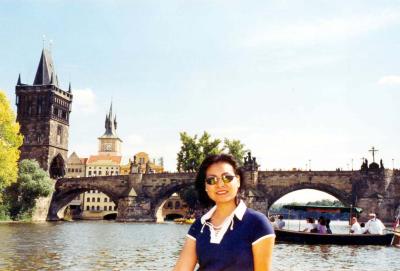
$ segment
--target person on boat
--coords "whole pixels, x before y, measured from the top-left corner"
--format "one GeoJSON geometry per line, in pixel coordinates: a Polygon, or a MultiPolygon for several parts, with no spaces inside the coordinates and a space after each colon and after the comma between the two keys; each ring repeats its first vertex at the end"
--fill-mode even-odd
{"type": "Polygon", "coordinates": [[[356,217],[352,217],[351,220],[351,224],[350,233],[353,234],[362,234],[363,232],[361,227],[356,217]]]}
{"type": "Polygon", "coordinates": [[[277,220],[276,223],[278,229],[283,229],[285,226],[285,221],[283,221],[283,215],[279,215],[277,220]]]}
{"type": "Polygon", "coordinates": [[[303,228],[303,232],[314,232],[316,230],[316,226],[314,222],[314,219],[310,217],[306,218],[306,225],[304,229],[303,228]]]}
{"type": "Polygon", "coordinates": [[[363,221],[361,224],[360,222],[361,231],[364,235],[366,233],[365,228],[365,224],[363,221]]]}
{"type": "Polygon", "coordinates": [[[278,228],[277,224],[275,220],[275,216],[271,216],[270,218],[269,216],[269,220],[271,224],[274,229],[278,228]]]}
{"type": "Polygon", "coordinates": [[[332,234],[332,229],[331,231],[330,224],[331,220],[329,218],[327,219],[326,220],[326,233],[328,234],[332,234]]]}
{"type": "Polygon", "coordinates": [[[324,217],[320,217],[320,219],[318,221],[317,230],[318,228],[318,233],[322,234],[326,234],[327,233],[326,222],[326,221],[324,217]]]}
{"type": "Polygon", "coordinates": [[[383,231],[385,228],[384,224],[382,223],[380,219],[377,218],[375,213],[370,213],[369,216],[370,220],[365,224],[365,233],[374,234],[384,234],[383,231]]]}
{"type": "Polygon", "coordinates": [[[245,203],[239,199],[239,190],[243,189],[244,183],[243,173],[232,156],[225,154],[209,155],[201,164],[196,177],[195,186],[202,204],[208,206],[215,204],[208,212],[194,222],[190,228],[183,248],[175,267],[174,271],[193,270],[198,262],[200,270],[269,270],[272,262],[272,254],[275,238],[275,234],[272,226],[267,217],[261,213],[246,207],[245,203]]]}

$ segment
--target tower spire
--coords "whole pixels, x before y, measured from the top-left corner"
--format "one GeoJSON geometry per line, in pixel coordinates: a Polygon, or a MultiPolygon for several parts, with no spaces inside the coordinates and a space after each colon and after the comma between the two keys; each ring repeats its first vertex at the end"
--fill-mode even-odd
{"type": "Polygon", "coordinates": [[[19,74],[18,78],[17,85],[21,85],[21,74],[19,74]]]}
{"type": "Polygon", "coordinates": [[[105,126],[106,132],[105,130],[105,135],[114,136],[116,136],[116,128],[117,124],[116,120],[116,116],[113,116],[112,106],[112,102],[111,102],[108,114],[106,114],[105,126]]]}
{"type": "Polygon", "coordinates": [[[33,85],[44,85],[51,84],[51,80],[53,80],[53,84],[58,85],[57,75],[56,75],[52,58],[50,52],[45,48],[43,48],[41,56],[39,63],[33,85]],[[53,79],[51,78],[54,77],[53,79]]]}
{"type": "Polygon", "coordinates": [[[68,91],[70,93],[72,93],[71,84],[71,82],[69,82],[69,86],[68,91]]]}

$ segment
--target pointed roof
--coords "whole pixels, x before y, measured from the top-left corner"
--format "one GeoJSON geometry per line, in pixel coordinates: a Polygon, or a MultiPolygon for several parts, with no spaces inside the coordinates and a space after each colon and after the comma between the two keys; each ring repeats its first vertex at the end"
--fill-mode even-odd
{"type": "Polygon", "coordinates": [[[77,154],[78,153],[74,152],[68,157],[67,162],[67,164],[72,165],[72,164],[77,165],[77,164],[79,165],[84,164],[81,159],[77,154]]]}
{"type": "Polygon", "coordinates": [[[58,86],[58,81],[50,51],[44,48],[42,52],[38,67],[34,81],[33,85],[44,85],[53,84],[57,86],[58,86]]]}
{"type": "Polygon", "coordinates": [[[17,80],[17,85],[21,85],[21,74],[19,74],[18,81],[17,80]]]}
{"type": "Polygon", "coordinates": [[[116,116],[113,116],[112,107],[112,101],[111,103],[108,115],[106,115],[105,126],[105,130],[106,128],[105,134],[102,136],[117,137],[116,132],[117,121],[116,120],[116,116]]]}

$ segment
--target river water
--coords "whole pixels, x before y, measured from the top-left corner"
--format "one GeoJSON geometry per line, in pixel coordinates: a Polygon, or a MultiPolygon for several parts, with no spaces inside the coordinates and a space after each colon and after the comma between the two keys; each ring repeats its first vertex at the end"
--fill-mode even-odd
{"type": "MultiPolygon", "coordinates": [[[[171,270],[175,263],[189,227],[188,225],[178,225],[171,223],[155,224],[123,223],[100,221],[80,221],[74,222],[40,223],[0,223],[0,270],[171,270]]],[[[400,270],[400,249],[393,247],[370,246],[300,245],[276,244],[273,255],[273,270],[400,270]]],[[[333,222],[332,229],[337,232],[345,231],[347,226],[342,222],[333,222]]],[[[290,220],[289,227],[294,228],[298,227],[298,222],[290,220]]]]}

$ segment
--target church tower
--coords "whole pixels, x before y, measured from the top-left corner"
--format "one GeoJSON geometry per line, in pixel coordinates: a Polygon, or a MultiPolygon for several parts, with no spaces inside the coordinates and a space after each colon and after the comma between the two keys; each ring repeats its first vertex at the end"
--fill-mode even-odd
{"type": "Polygon", "coordinates": [[[58,78],[55,71],[53,62],[50,51],[44,48],[42,52],[34,81],[32,85],[22,83],[20,74],[16,87],[17,122],[19,122],[21,134],[24,136],[24,141],[21,147],[21,154],[20,159],[33,159],[37,160],[42,168],[49,172],[51,178],[57,178],[65,175],[65,165],[67,160],[69,127],[69,118],[71,111],[72,96],[71,91],[71,84],[66,92],[59,87],[58,78]]]}
{"type": "Polygon", "coordinates": [[[116,135],[117,123],[116,117],[117,116],[113,115],[112,108],[112,103],[111,103],[108,115],[106,115],[105,124],[105,132],[102,136],[98,138],[99,140],[99,147],[98,154],[101,155],[105,155],[120,156],[121,154],[121,146],[122,140],[116,135]]]}

